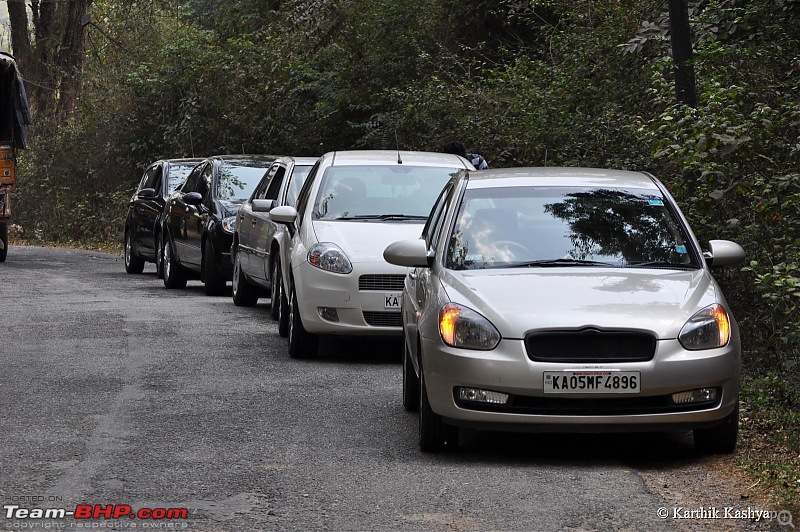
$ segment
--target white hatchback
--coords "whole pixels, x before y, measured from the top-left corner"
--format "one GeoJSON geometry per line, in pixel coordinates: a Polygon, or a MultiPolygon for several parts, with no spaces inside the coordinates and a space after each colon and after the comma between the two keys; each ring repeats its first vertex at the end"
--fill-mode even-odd
{"type": "Polygon", "coordinates": [[[469,162],[457,155],[423,152],[391,151],[343,151],[324,154],[306,180],[296,206],[281,206],[270,211],[270,219],[288,226],[291,237],[284,269],[284,287],[289,297],[289,356],[298,358],[316,355],[318,334],[355,335],[399,335],[401,331],[400,297],[407,268],[389,264],[383,258],[384,248],[394,241],[418,237],[433,204],[443,187],[458,170],[473,169],[469,162]]]}

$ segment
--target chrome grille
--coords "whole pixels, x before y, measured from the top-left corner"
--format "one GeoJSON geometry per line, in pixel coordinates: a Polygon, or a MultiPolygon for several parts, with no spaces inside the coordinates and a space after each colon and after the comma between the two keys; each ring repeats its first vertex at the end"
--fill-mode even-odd
{"type": "Polygon", "coordinates": [[[359,276],[359,291],[403,291],[404,285],[405,275],[399,274],[386,274],[382,275],[374,274],[368,274],[359,276]]]}
{"type": "Polygon", "coordinates": [[[402,327],[402,314],[399,312],[364,311],[363,311],[363,316],[366,323],[371,326],[390,327],[402,327]]]}

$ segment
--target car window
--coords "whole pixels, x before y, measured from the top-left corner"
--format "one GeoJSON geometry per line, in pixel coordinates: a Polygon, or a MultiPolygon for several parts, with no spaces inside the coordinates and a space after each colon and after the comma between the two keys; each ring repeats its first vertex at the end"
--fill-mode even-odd
{"type": "Polygon", "coordinates": [[[310,194],[317,173],[319,168],[319,162],[317,162],[312,169],[305,181],[298,198],[297,207],[298,216],[297,217],[297,222],[298,226],[302,225],[304,214],[309,202],[310,194]]]}
{"type": "Polygon", "coordinates": [[[295,165],[289,177],[289,182],[286,188],[286,196],[283,204],[293,206],[296,204],[300,191],[312,168],[310,165],[295,165]]]}
{"type": "Polygon", "coordinates": [[[155,190],[160,193],[161,192],[160,187],[161,165],[153,165],[147,170],[144,182],[142,188],[151,188],[155,190]]]}
{"type": "Polygon", "coordinates": [[[237,161],[236,163],[226,162],[221,162],[218,172],[218,177],[216,193],[219,199],[234,202],[242,202],[249,198],[256,187],[264,176],[270,164],[258,162],[249,163],[245,161],[237,161]]]}
{"type": "Polygon", "coordinates": [[[399,215],[427,219],[431,207],[443,187],[457,170],[453,168],[395,165],[366,165],[350,166],[344,165],[330,167],[325,171],[314,205],[313,218],[329,220],[399,215]]]}
{"type": "Polygon", "coordinates": [[[278,164],[274,164],[267,172],[262,178],[252,194],[252,199],[263,199],[267,189],[274,175],[278,168],[278,164]]]}
{"type": "Polygon", "coordinates": [[[181,192],[186,193],[196,191],[198,191],[198,184],[200,180],[200,177],[203,171],[208,165],[208,163],[201,163],[192,170],[183,186],[181,188],[181,192]]]}
{"type": "Polygon", "coordinates": [[[431,210],[431,211],[422,232],[422,236],[425,240],[429,250],[433,246],[433,237],[437,229],[438,221],[444,218],[446,214],[447,199],[453,187],[452,185],[448,184],[442,191],[431,210]]]}
{"type": "Polygon", "coordinates": [[[175,191],[184,183],[191,172],[197,165],[197,163],[170,163],[168,169],[168,190],[170,193],[175,191]]]}
{"type": "Polygon", "coordinates": [[[431,233],[429,238],[425,238],[429,249],[437,249],[441,236],[443,227],[455,195],[455,186],[450,186],[445,189],[443,199],[441,211],[434,221],[431,227],[431,233]]]}
{"type": "Polygon", "coordinates": [[[264,199],[272,200],[277,199],[279,191],[285,175],[286,167],[282,165],[279,165],[273,177],[272,178],[264,196],[264,199]]]}
{"type": "Polygon", "coordinates": [[[147,168],[143,174],[140,180],[139,184],[137,188],[137,191],[139,191],[146,187],[146,182],[147,184],[148,179],[151,174],[153,168],[152,166],[148,168],[147,168]]]}
{"type": "Polygon", "coordinates": [[[622,267],[656,263],[691,268],[698,268],[698,259],[685,228],[667,198],[650,189],[618,189],[563,187],[509,187],[505,188],[474,188],[466,191],[449,238],[445,266],[451,269],[474,269],[511,266],[545,261],[572,262],[574,266],[582,261],[594,261],[606,266],[622,267]]]}
{"type": "Polygon", "coordinates": [[[204,167],[197,185],[197,192],[199,192],[203,198],[205,204],[210,198],[210,194],[213,171],[213,164],[209,163],[204,167]]]}

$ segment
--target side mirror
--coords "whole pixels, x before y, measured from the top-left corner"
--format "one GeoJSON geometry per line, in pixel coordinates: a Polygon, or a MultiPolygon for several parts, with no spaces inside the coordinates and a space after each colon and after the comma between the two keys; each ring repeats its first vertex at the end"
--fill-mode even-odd
{"type": "Polygon", "coordinates": [[[143,188],[137,193],[137,197],[140,199],[151,199],[156,197],[157,193],[155,189],[151,188],[143,188]]]}
{"type": "Polygon", "coordinates": [[[199,206],[203,200],[202,195],[198,192],[189,192],[183,196],[183,201],[188,205],[199,206]]]}
{"type": "Polygon", "coordinates": [[[421,267],[426,268],[431,266],[433,257],[428,255],[427,244],[423,239],[397,241],[390,245],[383,251],[383,257],[388,263],[400,266],[411,267],[421,267]]]}
{"type": "Polygon", "coordinates": [[[287,225],[291,225],[295,223],[298,214],[296,208],[289,206],[279,206],[281,207],[276,207],[269,211],[269,218],[274,222],[287,225]]]}
{"type": "Polygon", "coordinates": [[[255,199],[252,202],[252,212],[267,213],[277,206],[277,200],[255,199]]]}
{"type": "Polygon", "coordinates": [[[734,265],[742,263],[745,259],[745,251],[740,245],[734,242],[725,240],[709,240],[709,251],[703,254],[708,267],[718,267],[734,265]]]}

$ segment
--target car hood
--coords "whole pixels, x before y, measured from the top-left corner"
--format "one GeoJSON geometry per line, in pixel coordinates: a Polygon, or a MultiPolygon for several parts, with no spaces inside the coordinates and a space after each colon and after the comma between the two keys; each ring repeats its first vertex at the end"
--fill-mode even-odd
{"type": "Polygon", "coordinates": [[[347,255],[351,262],[355,263],[368,262],[384,262],[383,253],[387,246],[399,240],[406,240],[418,238],[421,234],[424,223],[402,222],[372,222],[350,221],[314,221],[313,226],[318,242],[331,242],[337,244],[347,255]]]}
{"type": "Polygon", "coordinates": [[[706,270],[678,271],[664,270],[579,268],[572,267],[529,270],[493,270],[445,271],[441,279],[450,300],[478,311],[489,319],[505,338],[523,338],[526,332],[534,330],[587,328],[641,330],[651,331],[660,339],[677,338],[681,328],[694,313],[710,304],[724,301],[717,286],[706,270]]]}

